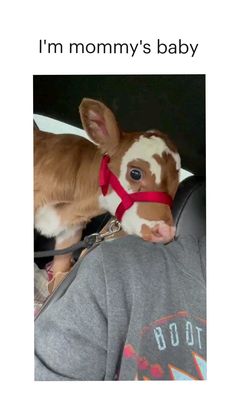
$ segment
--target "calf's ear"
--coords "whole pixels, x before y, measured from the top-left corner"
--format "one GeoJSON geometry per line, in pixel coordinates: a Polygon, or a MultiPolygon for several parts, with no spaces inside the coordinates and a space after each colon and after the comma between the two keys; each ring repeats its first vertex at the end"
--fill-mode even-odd
{"type": "Polygon", "coordinates": [[[79,111],[83,127],[91,139],[93,141],[97,144],[103,153],[107,153],[111,155],[115,150],[120,140],[120,130],[114,115],[110,109],[101,102],[93,99],[84,98],[81,103],[79,107],[79,111]]]}

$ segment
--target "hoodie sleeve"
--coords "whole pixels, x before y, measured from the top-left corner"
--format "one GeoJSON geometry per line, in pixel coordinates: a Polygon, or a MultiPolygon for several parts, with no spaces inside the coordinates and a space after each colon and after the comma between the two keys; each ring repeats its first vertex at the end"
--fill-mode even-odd
{"type": "Polygon", "coordinates": [[[107,321],[106,290],[101,252],[99,248],[86,256],[80,267],[77,277],[62,297],[41,314],[35,323],[35,380],[39,381],[70,380],[103,380],[105,375],[107,346],[107,321]]]}

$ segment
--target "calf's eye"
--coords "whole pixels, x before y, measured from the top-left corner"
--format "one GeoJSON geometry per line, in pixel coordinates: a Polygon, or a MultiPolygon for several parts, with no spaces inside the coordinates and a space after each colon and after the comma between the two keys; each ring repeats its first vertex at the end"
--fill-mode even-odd
{"type": "Polygon", "coordinates": [[[133,180],[138,181],[142,178],[142,171],[140,169],[136,168],[132,168],[130,171],[130,176],[133,180]]]}

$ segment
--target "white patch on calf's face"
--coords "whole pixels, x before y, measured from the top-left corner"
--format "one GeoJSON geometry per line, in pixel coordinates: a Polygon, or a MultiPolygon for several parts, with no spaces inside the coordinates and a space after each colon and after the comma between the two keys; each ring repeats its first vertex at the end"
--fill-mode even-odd
{"type": "Polygon", "coordinates": [[[132,145],[124,155],[121,162],[119,179],[123,187],[128,191],[132,190],[130,185],[126,178],[127,168],[128,164],[133,160],[141,159],[149,163],[151,173],[155,176],[156,182],[158,185],[161,181],[161,166],[156,160],[153,156],[157,154],[162,158],[163,151],[172,156],[176,163],[176,170],[180,170],[180,158],[179,154],[174,152],[168,147],[163,139],[154,135],[148,138],[143,135],[141,135],[137,141],[132,144],[132,145]]]}
{"type": "Polygon", "coordinates": [[[143,224],[147,224],[150,228],[154,228],[157,224],[161,223],[163,221],[150,221],[140,217],[137,213],[138,206],[138,202],[135,202],[132,206],[132,207],[127,210],[124,214],[121,221],[121,224],[124,231],[129,234],[133,234],[142,237],[141,230],[143,224]]]}
{"type": "Polygon", "coordinates": [[[137,214],[138,203],[134,203],[133,206],[124,213],[121,223],[123,229],[126,233],[131,235],[133,234],[139,236],[145,240],[150,241],[156,243],[167,243],[173,239],[176,231],[175,227],[169,225],[163,220],[158,220],[152,221],[145,219],[141,217],[137,214]],[[143,231],[144,226],[147,232],[143,231]]]}
{"type": "MultiPolygon", "coordinates": [[[[176,163],[176,170],[179,171],[181,167],[181,163],[179,154],[177,152],[173,152],[167,145],[163,139],[155,135],[153,135],[149,138],[153,141],[157,140],[156,146],[158,150],[156,154],[160,154],[158,155],[162,156],[163,152],[167,152],[166,153],[171,155],[175,161],[176,163]]],[[[145,136],[141,136],[140,138],[145,138],[145,136]]]]}

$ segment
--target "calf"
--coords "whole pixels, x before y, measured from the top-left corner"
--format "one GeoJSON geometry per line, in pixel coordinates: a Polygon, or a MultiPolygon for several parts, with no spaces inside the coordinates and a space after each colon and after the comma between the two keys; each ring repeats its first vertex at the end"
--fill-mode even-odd
{"type": "MultiPolygon", "coordinates": [[[[87,140],[79,136],[67,134],[51,134],[35,129],[34,160],[34,186],[35,226],[37,230],[47,237],[56,237],[56,250],[73,245],[81,239],[82,231],[91,218],[108,211],[120,220],[124,232],[137,235],[148,241],[166,243],[172,240],[175,233],[175,229],[170,208],[178,186],[180,166],[180,157],[175,147],[167,136],[156,130],[127,133],[121,131],[111,110],[102,103],[91,99],[83,99],[79,108],[80,115],[83,127],[93,142],[87,140]]],[[[54,279],[53,289],[60,281],[62,274],[69,270],[71,266],[71,255],[55,256],[53,265],[54,279]]]]}

